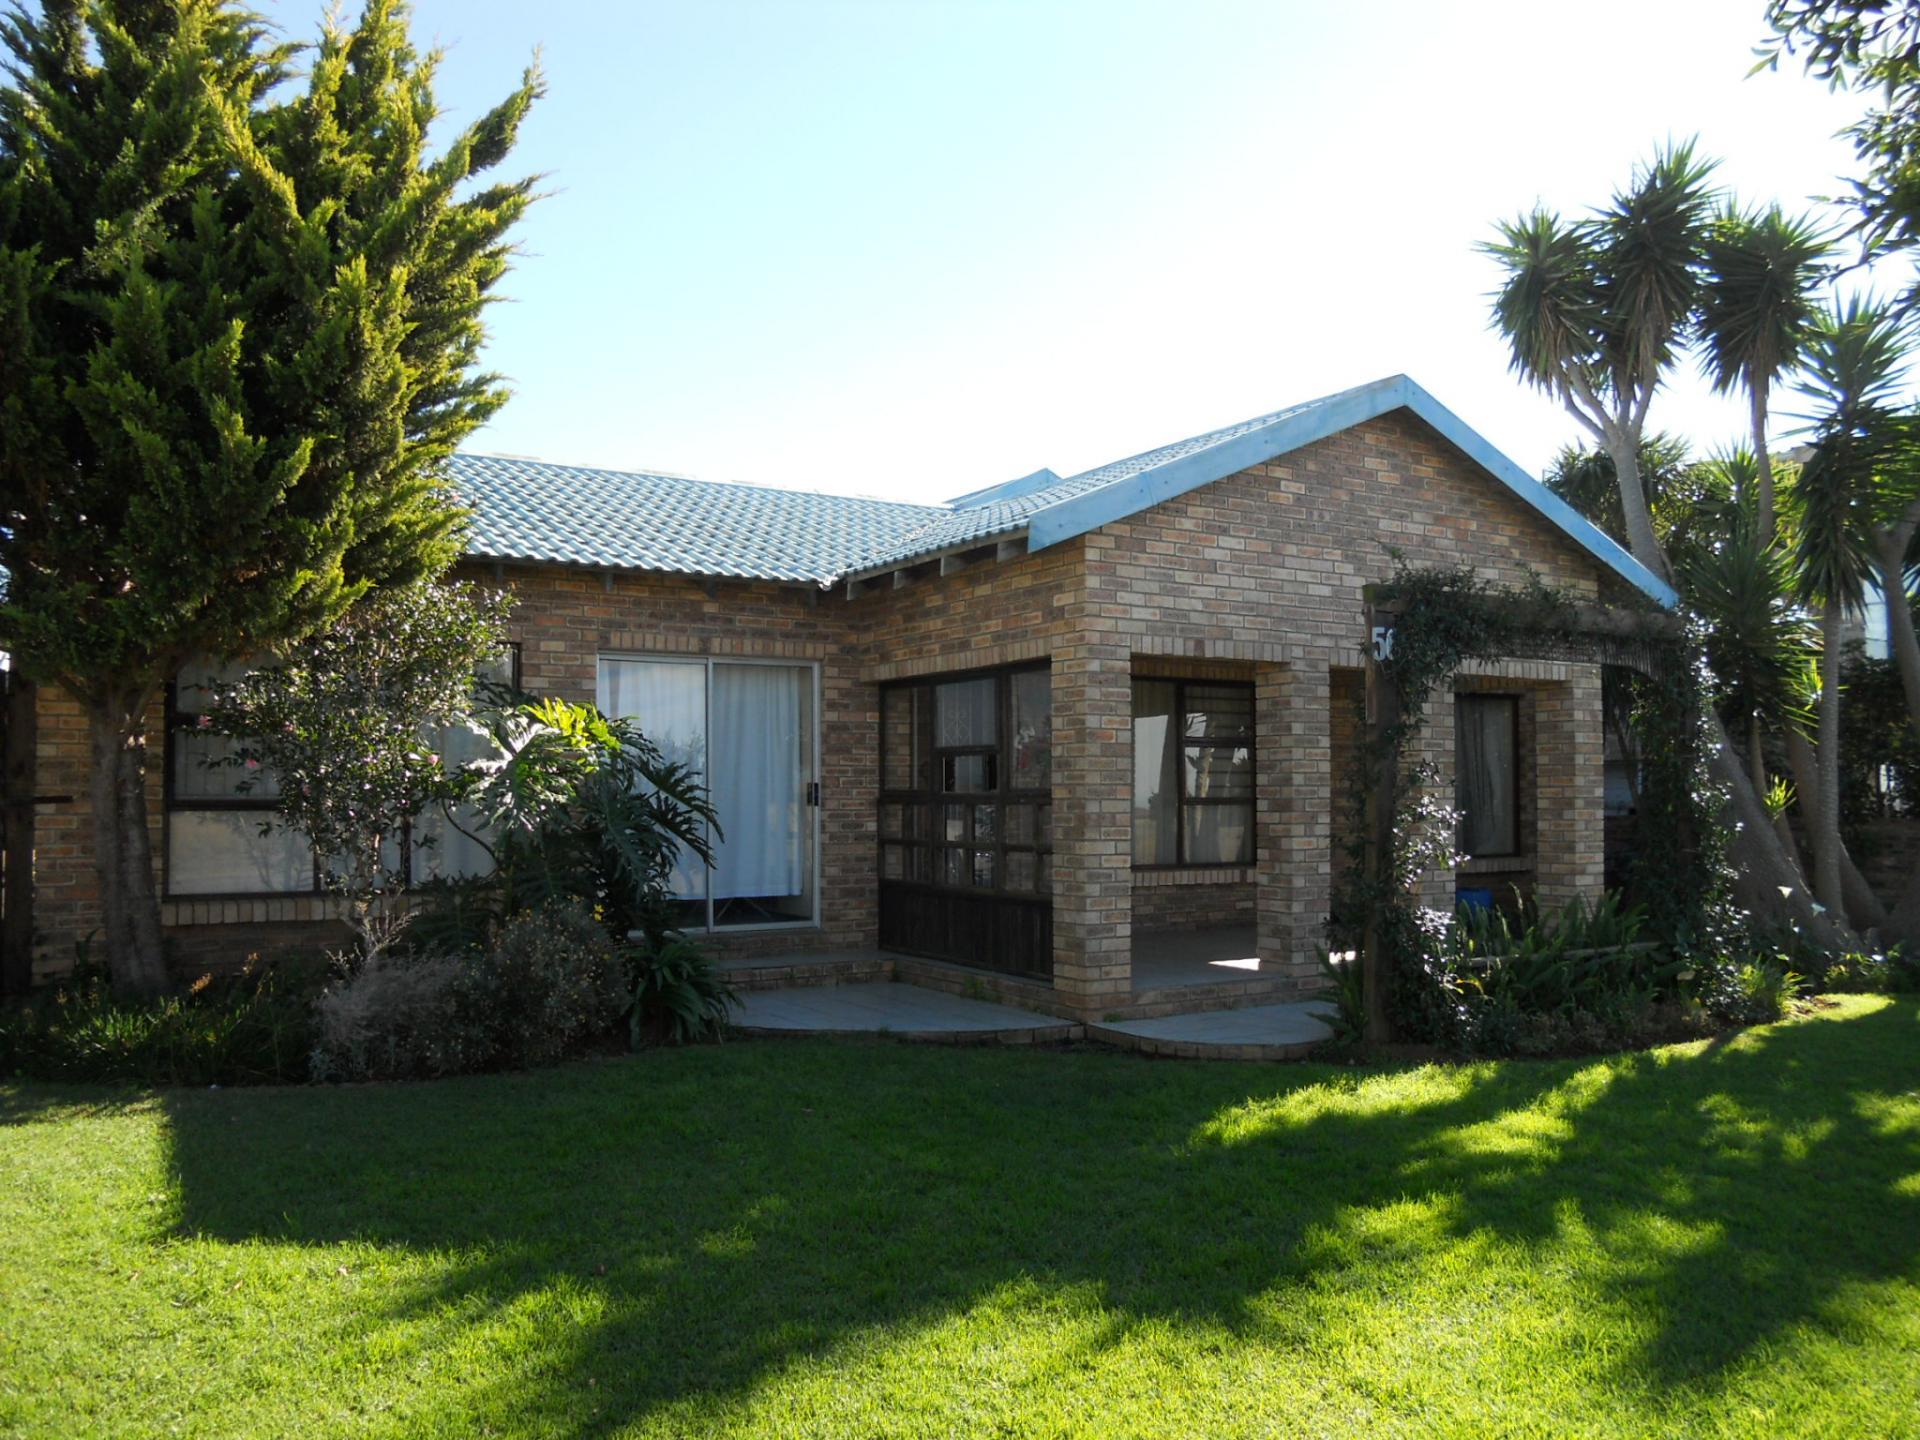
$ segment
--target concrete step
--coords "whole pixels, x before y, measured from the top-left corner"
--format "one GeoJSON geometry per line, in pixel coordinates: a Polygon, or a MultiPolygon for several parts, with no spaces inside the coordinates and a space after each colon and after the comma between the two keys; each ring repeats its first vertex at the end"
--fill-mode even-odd
{"type": "Polygon", "coordinates": [[[1188,1013],[1155,1018],[1103,1022],[1086,1026],[1088,1039],[1148,1054],[1174,1057],[1240,1060],[1289,1060],[1302,1058],[1333,1035],[1327,1020],[1333,1009],[1328,1001],[1307,1001],[1188,1013]]]}

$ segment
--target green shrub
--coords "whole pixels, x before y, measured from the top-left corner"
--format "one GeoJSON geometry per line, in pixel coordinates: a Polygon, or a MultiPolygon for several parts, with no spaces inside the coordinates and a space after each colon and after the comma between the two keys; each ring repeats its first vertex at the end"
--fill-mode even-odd
{"type": "Polygon", "coordinates": [[[628,1003],[623,962],[601,924],[581,905],[565,901],[522,913],[507,923],[489,948],[463,965],[459,986],[460,1001],[474,1029],[487,1037],[491,1064],[509,1068],[529,1068],[556,1063],[600,1043],[612,1033],[628,1003]]]}
{"type": "Polygon", "coordinates": [[[381,958],[326,995],[319,1004],[319,1041],[313,1054],[313,1078],[325,1080],[374,1080],[428,1078],[492,1069],[546,1066],[586,1051],[610,1037],[628,1003],[622,961],[600,924],[580,905],[563,903],[523,913],[501,927],[490,946],[476,953],[381,958]]]}
{"type": "Polygon", "coordinates": [[[1711,974],[1704,998],[1707,1007],[1713,1014],[1732,1024],[1763,1024],[1781,1019],[1789,1002],[1803,993],[1804,985],[1801,977],[1780,962],[1767,960],[1747,960],[1722,966],[1711,974]]]}
{"type": "Polygon", "coordinates": [[[1326,995],[1335,1005],[1335,1013],[1328,1019],[1336,1042],[1351,1043],[1364,1037],[1366,1023],[1365,990],[1359,952],[1355,950],[1340,951],[1337,956],[1321,946],[1315,952],[1324,973],[1332,983],[1326,995]]]}
{"type": "Polygon", "coordinates": [[[735,1001],[732,988],[707,954],[683,936],[672,935],[656,946],[636,945],[624,951],[633,982],[630,1022],[632,1040],[636,1046],[661,1039],[685,1043],[718,1036],[735,1001]]]}
{"type": "Polygon", "coordinates": [[[84,971],[58,987],[0,1011],[0,1074],[80,1082],[152,1085],[194,1085],[275,1083],[304,1079],[313,1040],[312,999],[319,982],[319,966],[289,960],[278,964],[253,964],[232,976],[204,976],[184,993],[135,1002],[116,1000],[103,975],[84,971]]]}

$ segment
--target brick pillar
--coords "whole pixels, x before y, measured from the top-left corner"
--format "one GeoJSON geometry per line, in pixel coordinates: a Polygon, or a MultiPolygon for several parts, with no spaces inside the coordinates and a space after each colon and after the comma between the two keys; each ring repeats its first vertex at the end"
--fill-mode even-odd
{"type": "Polygon", "coordinates": [[[1131,995],[1131,847],[1132,743],[1130,654],[1124,645],[1088,644],[1056,652],[1052,664],[1054,840],[1053,870],[1054,986],[1059,998],[1082,1014],[1094,1018],[1127,1002],[1131,995]]]}
{"type": "MultiPolygon", "coordinates": [[[[1451,676],[1437,682],[1429,698],[1425,721],[1411,743],[1408,762],[1423,762],[1431,767],[1430,795],[1451,808],[1456,797],[1456,718],[1454,685],[1451,676]]],[[[1451,915],[1455,907],[1456,872],[1451,865],[1427,871],[1415,887],[1418,904],[1451,915]]]]}
{"type": "Polygon", "coordinates": [[[1604,894],[1604,759],[1600,669],[1596,665],[1573,666],[1568,682],[1542,685],[1535,693],[1538,839],[1536,888],[1542,912],[1558,909],[1577,896],[1594,902],[1604,894]]]}
{"type": "Polygon", "coordinates": [[[1323,945],[1330,903],[1333,818],[1338,799],[1332,792],[1331,672],[1323,662],[1289,667],[1262,665],[1255,670],[1256,740],[1256,809],[1258,954],[1279,973],[1313,982],[1321,976],[1315,948],[1323,945]]]}

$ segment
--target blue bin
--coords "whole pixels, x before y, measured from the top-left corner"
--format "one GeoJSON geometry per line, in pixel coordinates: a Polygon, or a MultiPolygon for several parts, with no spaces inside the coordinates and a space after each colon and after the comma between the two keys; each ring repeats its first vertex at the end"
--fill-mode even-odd
{"type": "Polygon", "coordinates": [[[1493,906],[1493,890],[1487,887],[1463,887],[1456,888],[1456,906],[1475,911],[1491,910],[1493,906]]]}

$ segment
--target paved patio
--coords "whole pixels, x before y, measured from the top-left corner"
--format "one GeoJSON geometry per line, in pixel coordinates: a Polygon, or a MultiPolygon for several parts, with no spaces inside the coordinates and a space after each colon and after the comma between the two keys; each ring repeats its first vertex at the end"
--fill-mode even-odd
{"type": "Polygon", "coordinates": [[[1132,951],[1132,986],[1136,993],[1191,985],[1226,984],[1271,978],[1273,971],[1264,971],[1257,951],[1255,926],[1212,926],[1182,931],[1135,935],[1132,951]]]}
{"type": "Polygon", "coordinates": [[[829,1035],[886,1034],[909,1039],[963,1042],[1033,1043],[1086,1038],[1149,1053],[1201,1058],[1295,1059],[1332,1034],[1323,1017],[1332,1009],[1325,1001],[1262,1005],[1175,1015],[1154,1019],[1084,1025],[998,1003],[956,995],[901,982],[816,985],[743,992],[733,1020],[735,1028],[750,1034],[829,1035]]]}
{"type": "Polygon", "coordinates": [[[1080,1027],[1071,1022],[1010,1006],[895,982],[824,985],[743,992],[732,1022],[737,1029],[761,1032],[838,1034],[886,1032],[916,1038],[1075,1038],[1080,1027]]]}

